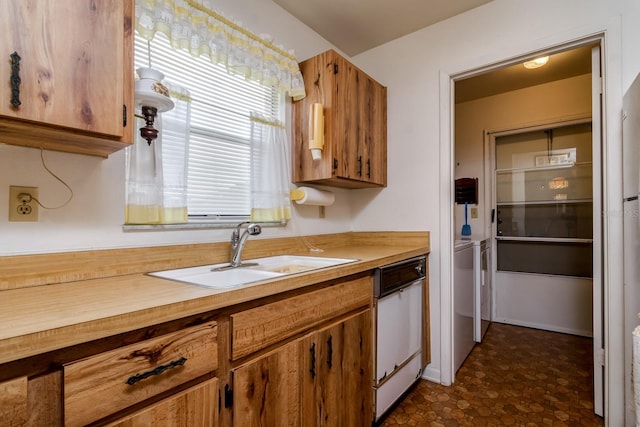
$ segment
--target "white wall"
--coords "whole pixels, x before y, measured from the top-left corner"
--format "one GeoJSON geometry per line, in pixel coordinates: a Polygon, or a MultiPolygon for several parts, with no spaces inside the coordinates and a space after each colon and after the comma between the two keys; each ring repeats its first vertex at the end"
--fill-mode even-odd
{"type": "MultiPolygon", "coordinates": [[[[45,152],[45,159],[49,167],[72,187],[75,198],[66,206],[58,210],[40,210],[38,223],[8,222],[7,200],[10,185],[31,186],[39,187],[40,199],[45,206],[59,206],[67,199],[68,193],[65,187],[46,172],[41,163],[39,150],[0,144],[0,206],[6,207],[0,210],[0,255],[52,252],[105,248],[224,241],[229,238],[229,230],[200,230],[125,232],[121,229],[124,219],[124,151],[116,152],[106,160],[89,156],[52,152],[45,152]]],[[[294,51],[301,61],[333,46],[270,0],[218,0],[215,6],[228,17],[241,22],[256,34],[270,33],[276,42],[294,51]]],[[[336,204],[326,209],[326,219],[318,219],[318,209],[310,206],[294,206],[293,219],[286,228],[265,228],[260,238],[348,231],[351,227],[351,209],[348,190],[336,189],[336,204]]],[[[290,115],[290,104],[286,110],[290,115]]]]}
{"type": "MultiPolygon", "coordinates": [[[[607,119],[608,198],[604,208],[614,211],[621,209],[620,178],[615,179],[615,170],[620,168],[619,114],[621,106],[621,95],[640,69],[640,51],[636,48],[640,36],[640,8],[634,0],[538,0],[494,0],[488,4],[356,56],[354,62],[388,87],[388,123],[389,187],[371,199],[361,192],[355,197],[353,225],[356,230],[387,228],[392,224],[401,229],[427,229],[431,231],[432,253],[430,258],[431,308],[433,361],[427,374],[444,381],[450,380],[450,375],[440,370],[451,366],[446,348],[450,345],[450,292],[453,210],[441,202],[452,202],[452,134],[449,77],[604,31],[608,34],[605,51],[607,119]],[[446,321],[441,325],[441,315],[446,321]]],[[[615,328],[622,322],[614,311],[622,305],[620,288],[622,267],[616,256],[620,258],[621,222],[613,218],[607,218],[609,260],[608,293],[612,321],[608,333],[611,354],[621,354],[622,333],[615,328]]],[[[621,395],[611,393],[609,411],[613,425],[620,425],[621,395]]],[[[610,363],[609,380],[611,384],[621,384],[622,376],[618,363],[610,363]]]]}

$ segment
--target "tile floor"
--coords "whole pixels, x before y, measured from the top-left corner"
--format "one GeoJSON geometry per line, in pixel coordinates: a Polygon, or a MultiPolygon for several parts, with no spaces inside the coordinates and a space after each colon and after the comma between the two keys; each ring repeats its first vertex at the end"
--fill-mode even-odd
{"type": "Polygon", "coordinates": [[[506,425],[531,427],[540,426],[603,426],[603,419],[593,414],[592,385],[592,339],[508,325],[492,323],[482,344],[477,345],[457,373],[455,383],[449,387],[423,380],[416,385],[382,423],[382,427],[411,426],[501,426],[506,425]]]}

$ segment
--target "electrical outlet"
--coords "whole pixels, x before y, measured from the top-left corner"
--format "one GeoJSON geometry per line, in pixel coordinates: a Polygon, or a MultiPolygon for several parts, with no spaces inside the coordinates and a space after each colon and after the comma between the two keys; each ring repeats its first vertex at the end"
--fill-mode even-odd
{"type": "Polygon", "coordinates": [[[477,207],[473,207],[469,210],[471,210],[471,218],[478,218],[478,209],[477,207]]]}
{"type": "Polygon", "coordinates": [[[38,187],[30,187],[10,186],[9,193],[9,221],[29,221],[33,222],[38,221],[38,205],[35,199],[38,199],[38,187]]]}

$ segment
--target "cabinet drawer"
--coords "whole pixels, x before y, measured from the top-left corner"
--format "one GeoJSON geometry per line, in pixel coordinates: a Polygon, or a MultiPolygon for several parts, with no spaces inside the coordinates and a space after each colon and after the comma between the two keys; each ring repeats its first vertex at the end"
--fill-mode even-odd
{"type": "Polygon", "coordinates": [[[299,333],[326,320],[349,312],[353,310],[370,304],[372,297],[372,278],[370,276],[338,284],[325,288],[250,309],[231,315],[232,343],[232,360],[236,360],[253,352],[299,333]]]}
{"type": "Polygon", "coordinates": [[[218,403],[218,378],[213,378],[167,398],[150,406],[107,425],[107,427],[165,426],[213,427],[218,425],[217,407],[218,403]]]}
{"type": "Polygon", "coordinates": [[[217,369],[217,322],[210,322],[86,358],[64,366],[64,401],[65,425],[71,426],[85,425],[188,381],[217,369]]]}

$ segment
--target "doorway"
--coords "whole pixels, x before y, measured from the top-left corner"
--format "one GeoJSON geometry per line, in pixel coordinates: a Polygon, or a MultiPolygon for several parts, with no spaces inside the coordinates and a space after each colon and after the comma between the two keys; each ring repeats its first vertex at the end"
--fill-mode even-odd
{"type": "MultiPolygon", "coordinates": [[[[547,146],[547,156],[539,155],[539,170],[535,170],[536,152],[545,150],[531,150],[532,168],[521,168],[514,174],[513,168],[507,168],[503,174],[496,174],[496,146],[508,147],[512,135],[541,132],[543,143],[553,139],[553,129],[566,129],[570,126],[590,125],[593,119],[597,142],[593,144],[594,180],[590,196],[580,200],[580,214],[591,211],[589,226],[581,220],[581,229],[588,227],[589,236],[573,237],[563,236],[566,242],[547,241],[542,243],[564,253],[582,260],[587,256],[589,263],[556,265],[568,276],[578,276],[577,280],[567,280],[580,289],[581,300],[567,307],[579,313],[581,320],[577,328],[559,326],[546,329],[594,337],[594,376],[595,380],[594,407],[597,414],[602,416],[604,412],[603,368],[599,361],[603,354],[602,333],[602,234],[599,222],[601,210],[599,197],[601,193],[600,93],[594,93],[594,80],[600,81],[599,53],[595,59],[593,49],[599,50],[600,39],[593,39],[528,56],[485,72],[478,71],[453,80],[454,86],[454,178],[470,177],[479,179],[481,191],[475,217],[470,220],[472,229],[478,230],[479,238],[491,237],[494,280],[494,301],[501,301],[499,276],[505,272],[530,275],[530,279],[564,290],[562,281],[548,280],[554,272],[542,271],[547,267],[540,262],[529,271],[519,263],[526,257],[531,260],[531,242],[518,241],[536,237],[540,240],[548,240],[548,236],[519,236],[524,228],[535,229],[535,221],[547,216],[539,200],[527,210],[523,209],[526,198],[510,204],[498,212],[501,201],[495,186],[504,185],[500,181],[504,177],[518,178],[522,185],[506,189],[512,194],[525,189],[524,178],[527,173],[535,175],[548,165],[543,163],[544,157],[549,162],[560,161],[560,156],[553,157],[553,147],[547,146]],[[545,55],[549,64],[561,65],[559,70],[522,75],[523,62],[545,55]],[[497,223],[506,220],[510,225],[509,232],[516,235],[496,238],[505,228],[497,223]],[[525,228],[520,220],[524,220],[527,216],[534,221],[525,228]],[[539,280],[541,274],[547,274],[546,280],[539,280]],[[597,203],[588,201],[595,196],[597,203]],[[592,72],[597,68],[597,76],[592,72]]],[[[545,325],[531,321],[518,323],[493,307],[493,320],[545,329],[545,325]]],[[[452,233],[455,239],[460,233],[462,213],[456,206],[452,233]]],[[[537,311],[529,303],[533,301],[526,292],[514,294],[516,300],[524,298],[524,307],[537,311]]],[[[553,177],[537,186],[565,185],[553,177]]]]}

